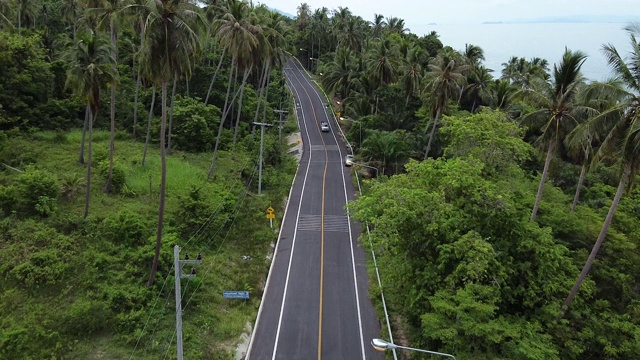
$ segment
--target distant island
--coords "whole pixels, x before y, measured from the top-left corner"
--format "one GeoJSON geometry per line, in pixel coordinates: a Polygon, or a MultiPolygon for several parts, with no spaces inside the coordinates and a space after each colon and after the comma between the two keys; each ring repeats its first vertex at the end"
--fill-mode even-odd
{"type": "Polygon", "coordinates": [[[544,17],[529,19],[516,19],[500,21],[486,21],[481,24],[502,24],[525,23],[619,23],[640,22],[640,15],[574,15],[572,16],[560,16],[544,17]]]}

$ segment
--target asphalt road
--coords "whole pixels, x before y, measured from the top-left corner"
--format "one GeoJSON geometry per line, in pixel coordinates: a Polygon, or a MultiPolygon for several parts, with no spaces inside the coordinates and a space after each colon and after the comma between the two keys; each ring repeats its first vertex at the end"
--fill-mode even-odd
{"type": "Polygon", "coordinates": [[[284,66],[287,82],[294,96],[304,150],[290,195],[257,320],[248,351],[247,359],[284,359],[288,360],[303,359],[383,359],[383,354],[376,351],[370,346],[371,338],[379,337],[380,326],[369,298],[364,249],[358,245],[357,239],[361,232],[360,225],[350,220],[345,211],[346,201],[354,199],[355,191],[350,174],[351,169],[343,165],[346,148],[339,139],[337,124],[327,111],[324,99],[297,62],[290,61],[284,66]],[[320,132],[321,121],[330,121],[331,132],[320,132]]]}

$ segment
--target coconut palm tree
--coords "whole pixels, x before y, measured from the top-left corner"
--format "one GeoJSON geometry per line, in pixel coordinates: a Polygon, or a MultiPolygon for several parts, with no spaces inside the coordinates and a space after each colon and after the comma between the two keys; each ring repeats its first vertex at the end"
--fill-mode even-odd
{"type": "Polygon", "coordinates": [[[615,47],[609,44],[603,47],[603,51],[617,78],[623,82],[624,87],[612,86],[606,86],[606,90],[619,96],[621,100],[618,105],[587,121],[582,127],[592,129],[586,133],[594,132],[607,134],[595,157],[608,157],[619,160],[619,184],[597,239],[587,260],[576,282],[566,298],[560,318],[570,306],[596,257],[608,231],[624,191],[631,191],[634,180],[640,169],[640,66],[640,45],[634,35],[640,35],[640,27],[632,24],[626,27],[630,35],[632,49],[628,58],[628,63],[622,58],[615,47]],[[618,120],[612,126],[608,120],[608,114],[620,114],[618,120]]]}
{"type": "MultiPolygon", "coordinates": [[[[133,29],[135,34],[139,34],[140,38],[140,44],[138,50],[142,49],[144,44],[146,25],[146,19],[148,15],[148,8],[145,4],[146,0],[132,0],[127,10],[133,20],[132,23],[133,29]]],[[[138,104],[141,81],[140,67],[139,63],[137,68],[135,65],[135,56],[134,59],[134,65],[132,68],[135,72],[136,84],[134,94],[134,104],[132,136],[136,138],[138,111],[138,104]]]]}
{"type": "Polygon", "coordinates": [[[371,27],[371,31],[373,38],[380,38],[382,34],[384,29],[387,24],[385,20],[383,15],[381,14],[374,13],[374,20],[368,23],[371,27]]]}
{"type": "Polygon", "coordinates": [[[373,47],[367,57],[366,63],[368,69],[368,73],[372,75],[372,79],[376,88],[389,83],[395,82],[396,78],[397,63],[396,60],[399,57],[396,49],[388,37],[373,43],[373,47]]]}
{"type": "Polygon", "coordinates": [[[72,28],[73,40],[76,41],[77,25],[78,18],[79,12],[79,0],[63,0],[65,1],[61,4],[60,11],[62,14],[65,21],[71,24],[72,28]]]}
{"type": "Polygon", "coordinates": [[[567,49],[558,65],[554,65],[553,83],[547,83],[543,90],[525,89],[520,90],[518,96],[530,105],[538,109],[522,116],[521,121],[539,129],[541,134],[536,141],[538,147],[545,150],[546,154],[544,166],[530,220],[535,222],[542,197],[544,186],[548,177],[550,163],[557,149],[567,135],[583,120],[585,116],[596,110],[582,105],[577,101],[580,88],[584,84],[580,69],[587,56],[579,51],[574,52],[567,49]]]}
{"type": "Polygon", "coordinates": [[[36,11],[37,4],[36,0],[14,0],[14,7],[16,10],[17,15],[18,31],[21,35],[21,30],[23,26],[28,27],[34,26],[37,14],[37,9],[36,11]]]}
{"type": "MultiPolygon", "coordinates": [[[[115,72],[117,69],[117,43],[117,26],[121,12],[127,7],[128,0],[103,0],[99,7],[85,9],[85,16],[95,16],[100,26],[108,27],[111,41],[112,56],[114,60],[113,67],[115,72]]],[[[108,177],[105,186],[105,193],[110,193],[112,188],[113,171],[115,147],[115,109],[117,78],[113,78],[111,85],[110,114],[110,131],[109,154],[109,164],[108,177]]]]}
{"type": "Polygon", "coordinates": [[[0,25],[2,25],[2,27],[14,28],[13,24],[12,23],[9,19],[11,11],[11,0],[0,0],[0,25]]]}
{"type": "Polygon", "coordinates": [[[475,112],[477,105],[481,105],[486,103],[490,103],[493,95],[491,88],[491,86],[493,79],[489,69],[481,65],[478,65],[473,68],[467,76],[468,84],[464,89],[464,93],[472,100],[471,113],[475,112]]]}
{"type": "Polygon", "coordinates": [[[372,164],[381,169],[382,174],[392,175],[398,173],[402,164],[406,161],[409,152],[408,143],[403,135],[404,131],[398,130],[392,132],[375,130],[369,130],[367,137],[363,142],[359,154],[365,161],[372,164]]]}
{"type": "Polygon", "coordinates": [[[100,98],[100,93],[103,83],[117,76],[112,66],[114,61],[109,40],[91,30],[80,35],[76,41],[68,41],[64,58],[70,66],[67,72],[66,86],[73,89],[75,93],[84,98],[86,102],[87,114],[84,119],[88,124],[89,137],[88,141],[86,194],[85,203],[84,218],[87,218],[89,211],[91,184],[92,156],[92,139],[93,125],[98,113],[100,98]]]}
{"type": "Polygon", "coordinates": [[[468,65],[462,65],[457,63],[455,59],[445,54],[440,54],[429,66],[429,71],[426,76],[427,82],[424,93],[428,94],[428,100],[431,104],[433,116],[431,123],[431,131],[425,152],[424,159],[427,159],[432,146],[439,120],[442,113],[451,98],[458,99],[460,91],[465,85],[467,81],[463,73],[468,70],[468,65]]]}
{"type": "Polygon", "coordinates": [[[239,65],[246,64],[252,53],[258,45],[258,41],[256,34],[262,32],[260,28],[252,24],[249,20],[250,15],[248,5],[244,1],[234,0],[229,0],[227,11],[220,19],[215,22],[216,35],[220,41],[221,45],[225,47],[232,57],[232,61],[229,73],[229,78],[223,111],[214,147],[212,163],[208,172],[208,177],[211,178],[214,174],[216,158],[223,128],[226,118],[233,78],[233,72],[239,65]]]}
{"type": "Polygon", "coordinates": [[[408,52],[407,56],[400,67],[400,71],[401,77],[400,82],[406,96],[405,106],[408,105],[410,98],[417,93],[423,78],[423,73],[424,73],[422,65],[423,60],[426,56],[426,52],[420,47],[413,47],[408,52]]]}
{"type": "MultiPolygon", "coordinates": [[[[264,91],[269,88],[271,66],[281,68],[284,61],[284,55],[283,48],[285,45],[285,40],[284,35],[285,31],[285,25],[281,15],[271,11],[271,13],[265,13],[265,21],[262,26],[263,31],[259,39],[258,53],[263,58],[256,58],[255,61],[263,63],[262,76],[260,82],[260,88],[258,98],[258,102],[253,122],[257,122],[260,108],[262,103],[263,113],[263,121],[266,121],[267,97],[268,93],[264,91]]],[[[234,133],[234,144],[235,142],[235,131],[234,133]]]]}
{"type": "Polygon", "coordinates": [[[167,115],[167,86],[174,77],[182,75],[189,76],[201,49],[201,41],[200,37],[206,27],[206,22],[198,7],[186,0],[151,0],[147,3],[148,15],[145,21],[146,28],[144,45],[140,54],[140,63],[142,67],[142,74],[152,82],[160,86],[162,95],[162,112],[160,132],[161,176],[160,183],[157,232],[155,252],[149,279],[146,285],[151,286],[155,280],[162,241],[163,221],[165,202],[166,178],[166,150],[165,146],[167,115]]]}

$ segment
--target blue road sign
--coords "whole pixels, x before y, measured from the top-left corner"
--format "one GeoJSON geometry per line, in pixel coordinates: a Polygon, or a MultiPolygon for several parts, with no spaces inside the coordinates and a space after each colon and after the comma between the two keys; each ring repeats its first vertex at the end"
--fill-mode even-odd
{"type": "Polygon", "coordinates": [[[223,298],[230,299],[249,299],[249,291],[223,291],[223,298]]]}

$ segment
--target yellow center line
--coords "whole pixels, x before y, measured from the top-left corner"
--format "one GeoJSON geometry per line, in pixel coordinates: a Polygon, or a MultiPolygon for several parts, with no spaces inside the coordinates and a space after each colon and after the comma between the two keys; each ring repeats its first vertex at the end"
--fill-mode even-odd
{"type": "MultiPolygon", "coordinates": [[[[325,164],[322,182],[321,220],[321,242],[320,271],[319,316],[318,339],[318,348],[317,352],[318,360],[321,360],[322,346],[322,329],[323,307],[323,295],[324,273],[324,238],[325,240],[324,231],[325,197],[326,179],[328,167],[328,154],[324,138],[320,136],[324,146],[325,156],[325,164]]],[[[315,107],[307,90],[300,80],[298,78],[298,81],[301,85],[310,103],[317,130],[321,133],[318,123],[315,107]]],[[[294,76],[298,77],[294,72],[294,76]]]]}

